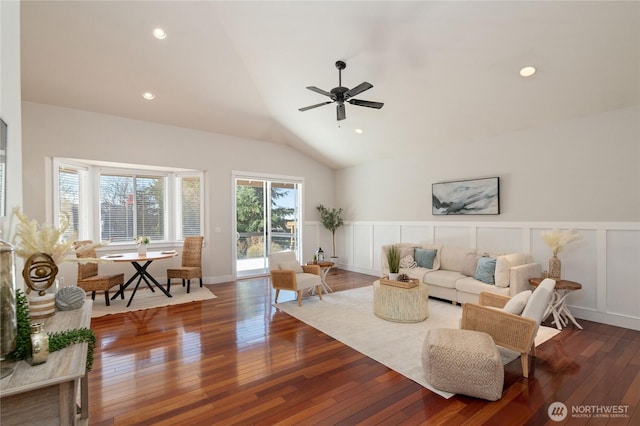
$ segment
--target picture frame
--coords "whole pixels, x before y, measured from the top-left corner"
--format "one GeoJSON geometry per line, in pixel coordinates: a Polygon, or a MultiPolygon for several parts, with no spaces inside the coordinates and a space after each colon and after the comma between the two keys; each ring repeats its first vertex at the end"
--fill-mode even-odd
{"type": "Polygon", "coordinates": [[[499,177],[485,178],[436,183],[432,183],[432,215],[495,215],[500,214],[499,191],[499,177]]]}

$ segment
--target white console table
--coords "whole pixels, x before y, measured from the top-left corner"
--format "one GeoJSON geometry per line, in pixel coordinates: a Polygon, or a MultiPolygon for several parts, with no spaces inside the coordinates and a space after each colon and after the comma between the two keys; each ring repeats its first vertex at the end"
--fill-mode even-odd
{"type": "MultiPolygon", "coordinates": [[[[86,366],[88,343],[74,344],[55,352],[51,352],[46,363],[32,367],[24,361],[15,362],[14,372],[0,381],[0,422],[3,426],[18,425],[75,425],[78,420],[76,409],[78,382],[80,382],[81,394],[81,418],[88,419],[88,388],[86,366]]],[[[69,311],[57,311],[55,316],[45,319],[45,332],[55,332],[81,328],[89,328],[91,319],[92,300],[86,300],[82,308],[69,311]]]]}

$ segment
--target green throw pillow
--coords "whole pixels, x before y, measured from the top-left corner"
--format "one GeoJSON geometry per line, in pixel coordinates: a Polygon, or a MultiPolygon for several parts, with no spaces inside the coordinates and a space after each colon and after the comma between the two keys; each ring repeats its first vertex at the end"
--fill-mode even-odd
{"type": "Polygon", "coordinates": [[[480,257],[478,261],[474,278],[485,283],[493,285],[495,284],[495,277],[496,259],[488,257],[480,257]]]}
{"type": "Polygon", "coordinates": [[[421,267],[429,269],[433,269],[433,264],[438,250],[432,249],[423,249],[415,248],[414,258],[418,267],[421,267]]]}

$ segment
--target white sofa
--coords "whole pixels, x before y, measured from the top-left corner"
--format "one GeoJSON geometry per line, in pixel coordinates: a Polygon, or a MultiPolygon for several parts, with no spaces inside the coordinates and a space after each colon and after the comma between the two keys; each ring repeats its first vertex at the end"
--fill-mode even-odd
{"type": "MultiPolygon", "coordinates": [[[[541,276],[542,269],[540,264],[533,263],[529,255],[522,253],[489,253],[472,248],[445,246],[435,244],[397,243],[403,265],[406,266],[414,256],[416,248],[436,251],[431,269],[420,267],[400,267],[400,272],[420,280],[429,286],[429,296],[452,301],[454,303],[478,303],[480,292],[489,292],[512,297],[521,291],[530,290],[529,278],[541,276]],[[480,257],[486,257],[495,258],[494,284],[489,284],[474,278],[475,266],[480,257]]],[[[383,245],[381,249],[382,275],[388,275],[387,251],[391,245],[383,245]]]]}

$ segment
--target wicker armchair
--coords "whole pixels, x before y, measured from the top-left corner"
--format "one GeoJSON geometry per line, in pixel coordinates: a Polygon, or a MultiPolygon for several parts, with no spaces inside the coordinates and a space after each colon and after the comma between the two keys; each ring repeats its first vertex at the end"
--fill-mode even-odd
{"type": "Polygon", "coordinates": [[[182,279],[182,284],[184,288],[186,281],[187,291],[188,294],[190,291],[190,283],[191,279],[199,278],[200,287],[203,287],[201,262],[202,248],[204,237],[202,236],[189,236],[184,239],[182,254],[182,260],[181,267],[167,269],[167,291],[170,291],[171,278],[182,279]]]}
{"type": "MultiPolygon", "coordinates": [[[[124,283],[124,274],[118,274],[98,275],[98,264],[94,262],[90,263],[78,263],[78,271],[77,286],[86,292],[91,291],[92,300],[95,300],[96,291],[104,291],[106,305],[110,306],[109,290],[115,286],[120,286],[121,290],[124,283]]],[[[94,241],[88,240],[84,240],[74,242],[74,248],[77,259],[88,258],[96,258],[96,252],[94,248],[86,249],[82,249],[82,246],[88,245],[92,245],[94,241]]],[[[124,299],[124,293],[121,292],[122,299],[124,299]]]]}
{"type": "Polygon", "coordinates": [[[502,308],[511,299],[510,297],[484,292],[480,294],[479,304],[463,304],[461,329],[480,331],[487,333],[493,338],[495,344],[520,353],[523,375],[526,379],[529,373],[529,354],[535,357],[535,338],[540,324],[551,299],[555,283],[553,279],[546,279],[537,287],[529,299],[521,315],[516,315],[494,308],[502,308]]]}
{"type": "Polygon", "coordinates": [[[302,290],[309,289],[316,287],[320,300],[322,300],[322,292],[321,269],[319,265],[300,265],[292,251],[283,251],[285,252],[272,253],[269,257],[269,267],[272,285],[276,291],[275,297],[276,304],[280,290],[290,290],[297,293],[297,301],[299,307],[302,303],[302,290]]]}

